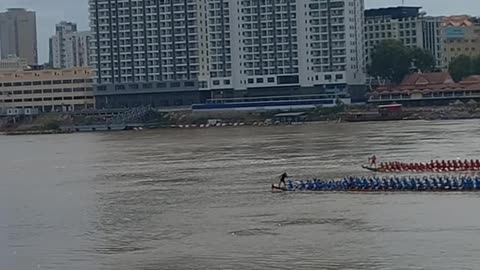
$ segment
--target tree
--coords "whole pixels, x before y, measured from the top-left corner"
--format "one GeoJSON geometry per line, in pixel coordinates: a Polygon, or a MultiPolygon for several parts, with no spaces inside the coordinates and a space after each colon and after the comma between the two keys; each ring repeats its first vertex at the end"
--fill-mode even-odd
{"type": "Polygon", "coordinates": [[[480,55],[476,56],[478,57],[473,58],[472,63],[472,71],[473,75],[480,75],[480,55]]]}
{"type": "Polygon", "coordinates": [[[449,70],[450,74],[455,81],[457,82],[463,79],[464,78],[474,74],[473,65],[473,59],[465,55],[461,55],[453,60],[450,64],[449,66],[449,70]]]}
{"type": "Polygon", "coordinates": [[[409,54],[409,50],[399,41],[393,40],[386,40],[376,46],[371,56],[371,63],[368,68],[368,71],[371,76],[378,77],[397,83],[401,82],[408,73],[411,65],[409,54]]]}
{"type": "Polygon", "coordinates": [[[414,67],[418,70],[422,72],[431,72],[435,70],[435,66],[436,62],[434,57],[433,56],[429,51],[416,47],[417,48],[410,49],[410,50],[409,54],[414,67]]]}

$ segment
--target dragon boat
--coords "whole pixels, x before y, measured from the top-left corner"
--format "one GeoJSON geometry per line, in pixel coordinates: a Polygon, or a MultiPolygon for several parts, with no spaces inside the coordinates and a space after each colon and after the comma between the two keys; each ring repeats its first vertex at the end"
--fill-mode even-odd
{"type": "Polygon", "coordinates": [[[435,173],[458,172],[480,172],[480,160],[467,160],[463,161],[459,160],[450,160],[446,161],[442,160],[443,161],[432,161],[428,163],[415,163],[393,162],[389,162],[381,163],[377,166],[367,166],[363,165],[362,168],[373,172],[390,173],[410,172],[413,173],[427,173],[431,172],[435,173]]]}
{"type": "Polygon", "coordinates": [[[437,192],[444,191],[467,192],[473,192],[480,191],[480,176],[429,176],[420,177],[416,176],[390,177],[386,177],[380,178],[376,176],[361,177],[351,176],[341,179],[333,180],[315,179],[305,180],[287,181],[286,186],[272,185],[272,192],[299,191],[307,191],[340,192],[344,191],[385,192],[437,192]]]}

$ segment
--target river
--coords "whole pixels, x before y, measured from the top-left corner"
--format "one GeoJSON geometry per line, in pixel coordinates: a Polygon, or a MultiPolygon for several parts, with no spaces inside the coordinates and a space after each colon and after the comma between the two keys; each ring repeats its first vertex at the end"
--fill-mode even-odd
{"type": "Polygon", "coordinates": [[[432,159],[480,158],[480,120],[460,121],[359,123],[355,124],[322,124],[276,127],[251,127],[175,130],[171,129],[102,133],[0,137],[0,269],[108,270],[155,269],[443,269],[478,269],[480,262],[480,219],[476,211],[480,205],[480,193],[389,193],[367,194],[343,193],[271,193],[269,186],[284,170],[296,178],[317,177],[341,177],[345,175],[369,174],[359,168],[369,155],[376,154],[380,160],[428,161],[432,159]]]}

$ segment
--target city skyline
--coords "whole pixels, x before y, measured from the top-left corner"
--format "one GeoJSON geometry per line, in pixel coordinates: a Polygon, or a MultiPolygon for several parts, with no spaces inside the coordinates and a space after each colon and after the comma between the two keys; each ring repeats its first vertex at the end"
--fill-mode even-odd
{"type": "MultiPolygon", "coordinates": [[[[35,11],[37,16],[38,45],[39,63],[48,62],[49,51],[48,49],[49,39],[55,32],[55,25],[61,21],[69,21],[77,23],[79,31],[85,30],[89,30],[88,15],[88,1],[68,0],[3,0],[0,4],[0,11],[4,11],[9,8],[27,8],[28,10],[35,11]]],[[[440,0],[406,0],[404,5],[415,6],[421,6],[428,14],[433,16],[442,15],[451,15],[466,14],[476,16],[480,16],[480,2],[475,0],[458,0],[456,5],[452,7],[448,2],[440,3],[440,0]],[[473,10],[478,10],[477,14],[470,12],[473,10]]],[[[366,8],[375,8],[401,5],[402,0],[365,0],[366,8]]]]}

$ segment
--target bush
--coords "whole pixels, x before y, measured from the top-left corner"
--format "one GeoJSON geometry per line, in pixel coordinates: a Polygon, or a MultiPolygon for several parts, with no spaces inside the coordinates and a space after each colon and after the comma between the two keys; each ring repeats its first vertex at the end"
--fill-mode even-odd
{"type": "Polygon", "coordinates": [[[42,125],[42,129],[47,130],[56,130],[60,129],[60,123],[58,121],[54,120],[50,120],[46,122],[42,125]]]}

